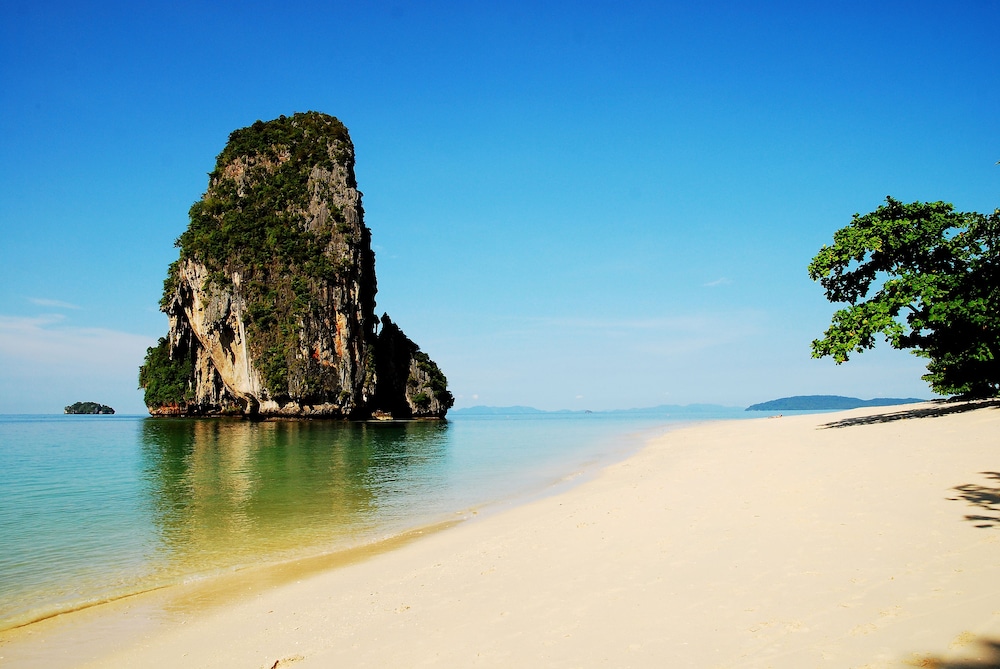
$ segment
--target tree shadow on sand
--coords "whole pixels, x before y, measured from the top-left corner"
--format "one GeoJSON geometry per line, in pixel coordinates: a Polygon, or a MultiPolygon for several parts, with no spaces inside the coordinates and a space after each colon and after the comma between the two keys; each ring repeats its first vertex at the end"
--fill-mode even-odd
{"type": "Polygon", "coordinates": [[[923,657],[905,662],[905,666],[919,667],[929,669],[1000,669],[1000,642],[989,639],[978,639],[976,643],[978,651],[976,659],[947,660],[932,656],[923,657]]]}
{"type": "MultiPolygon", "coordinates": [[[[965,520],[975,523],[976,528],[1000,528],[1000,487],[990,487],[969,483],[952,488],[959,493],[957,497],[947,498],[952,501],[964,501],[976,508],[991,512],[996,515],[966,515],[965,520]]],[[[1000,472],[979,472],[992,481],[1000,481],[1000,472]]]]}
{"type": "Polygon", "coordinates": [[[939,400],[927,403],[931,405],[900,411],[892,411],[866,416],[847,418],[821,425],[821,429],[842,428],[863,425],[879,424],[912,419],[941,417],[947,415],[1000,407],[1000,399],[960,401],[939,400]]]}

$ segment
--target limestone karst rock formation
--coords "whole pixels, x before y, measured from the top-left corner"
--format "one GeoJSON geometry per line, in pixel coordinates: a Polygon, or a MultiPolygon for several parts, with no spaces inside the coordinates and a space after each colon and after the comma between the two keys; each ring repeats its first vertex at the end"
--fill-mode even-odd
{"type": "Polygon", "coordinates": [[[439,367],[387,317],[375,317],[375,260],[354,173],[354,148],[346,128],[337,118],[309,111],[234,131],[218,159],[205,195],[191,207],[189,228],[178,238],[179,258],[169,268],[160,307],[169,316],[169,334],[148,352],[139,377],[149,411],[155,415],[219,415],[372,417],[443,417],[454,402],[439,367]]]}

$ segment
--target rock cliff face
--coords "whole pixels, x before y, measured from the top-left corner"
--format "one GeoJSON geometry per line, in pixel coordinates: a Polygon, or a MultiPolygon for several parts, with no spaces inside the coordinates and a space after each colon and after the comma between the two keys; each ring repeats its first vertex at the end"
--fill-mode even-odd
{"type": "Polygon", "coordinates": [[[310,111],[233,131],[210,176],[208,191],[191,207],[189,228],[177,239],[181,257],[170,266],[160,307],[169,317],[169,333],[148,354],[139,376],[148,408],[153,415],[220,415],[377,417],[443,417],[453,402],[446,379],[437,366],[384,315],[380,321],[374,316],[376,283],[373,252],[354,173],[354,149],[345,126],[332,117],[310,111]]]}

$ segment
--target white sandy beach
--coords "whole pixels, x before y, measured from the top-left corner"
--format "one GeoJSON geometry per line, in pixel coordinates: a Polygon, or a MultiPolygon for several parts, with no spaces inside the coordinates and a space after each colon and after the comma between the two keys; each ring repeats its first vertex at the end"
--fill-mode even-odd
{"type": "Polygon", "coordinates": [[[268,586],[252,578],[232,584],[216,604],[188,605],[164,592],[41,622],[0,636],[0,665],[14,667],[348,667],[485,666],[508,667],[1000,667],[1000,518],[1000,408],[992,402],[976,407],[928,404],[782,418],[709,423],[665,433],[635,455],[570,490],[438,532],[359,561],[268,586]]]}

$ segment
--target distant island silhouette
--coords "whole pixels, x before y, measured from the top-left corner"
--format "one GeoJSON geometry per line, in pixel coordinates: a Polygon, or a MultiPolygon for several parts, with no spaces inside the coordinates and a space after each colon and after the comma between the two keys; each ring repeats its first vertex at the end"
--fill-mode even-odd
{"type": "Polygon", "coordinates": [[[492,415],[511,416],[516,415],[567,414],[634,414],[647,415],[694,414],[694,415],[711,413],[739,411],[739,407],[710,404],[691,404],[689,405],[661,405],[652,407],[606,410],[577,409],[543,410],[527,406],[509,406],[501,407],[480,405],[451,410],[451,415],[481,416],[492,415]]]}
{"type": "MultiPolygon", "coordinates": [[[[503,416],[557,414],[625,414],[660,415],[681,414],[685,415],[716,414],[723,412],[739,411],[738,407],[711,404],[692,404],[690,405],[662,405],[651,407],[597,411],[589,410],[543,410],[527,406],[486,406],[482,405],[453,409],[450,414],[458,416],[503,416]]],[[[842,410],[865,407],[891,406],[924,402],[929,400],[918,398],[876,398],[867,400],[851,397],[832,395],[810,395],[786,397],[748,406],[744,411],[809,411],[842,410]]]]}
{"type": "Polygon", "coordinates": [[[64,414],[115,414],[115,411],[112,407],[94,402],[77,402],[64,408],[64,414]]]}
{"type": "Polygon", "coordinates": [[[923,402],[928,400],[916,398],[876,398],[869,400],[864,400],[857,398],[833,395],[806,395],[781,398],[747,406],[746,411],[839,410],[843,410],[866,407],[890,406],[923,402]]]}

